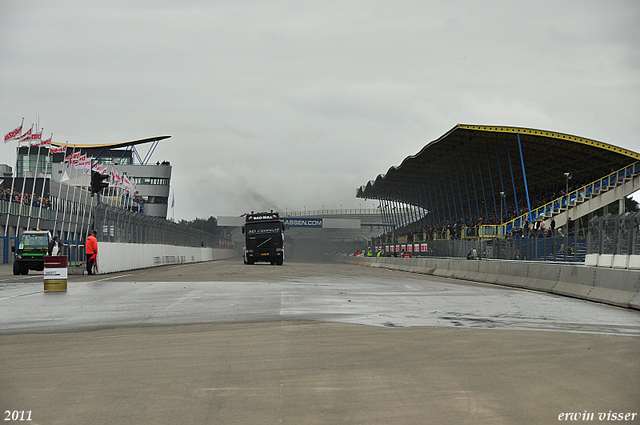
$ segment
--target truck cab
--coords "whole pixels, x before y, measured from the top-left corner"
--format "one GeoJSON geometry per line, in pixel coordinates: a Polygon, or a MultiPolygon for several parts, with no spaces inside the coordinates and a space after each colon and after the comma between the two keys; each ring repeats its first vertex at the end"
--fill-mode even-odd
{"type": "Polygon", "coordinates": [[[44,257],[47,255],[49,243],[52,239],[51,234],[47,231],[24,231],[20,237],[17,247],[13,247],[15,254],[13,269],[13,275],[20,275],[18,274],[26,275],[31,270],[41,271],[44,270],[44,257]]]}
{"type": "Polygon", "coordinates": [[[253,213],[245,215],[245,223],[242,228],[242,232],[245,236],[245,246],[243,251],[244,263],[250,265],[260,261],[269,262],[273,265],[282,265],[284,258],[284,232],[285,228],[284,223],[280,221],[278,213],[271,212],[253,213]]]}

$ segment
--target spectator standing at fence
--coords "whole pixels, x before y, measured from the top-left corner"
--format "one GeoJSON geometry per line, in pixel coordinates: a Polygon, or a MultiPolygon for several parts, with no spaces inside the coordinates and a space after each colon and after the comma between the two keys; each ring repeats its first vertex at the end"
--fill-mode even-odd
{"type": "Polygon", "coordinates": [[[61,251],[61,246],[57,235],[54,235],[48,246],[48,255],[51,256],[58,256],[61,251]]]}
{"type": "Polygon", "coordinates": [[[96,238],[97,232],[93,230],[90,235],[87,239],[85,245],[85,250],[87,258],[87,269],[88,275],[93,275],[92,269],[96,263],[96,259],[98,251],[97,236],[96,238]]]}
{"type": "Polygon", "coordinates": [[[555,220],[552,216],[550,224],[550,236],[553,237],[555,236],[555,220]]]}

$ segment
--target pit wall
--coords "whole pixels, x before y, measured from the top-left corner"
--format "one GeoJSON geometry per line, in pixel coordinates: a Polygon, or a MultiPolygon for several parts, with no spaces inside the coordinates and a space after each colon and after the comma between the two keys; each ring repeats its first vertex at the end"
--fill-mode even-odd
{"type": "Polygon", "coordinates": [[[454,258],[406,258],[384,257],[348,257],[356,264],[466,280],[536,290],[629,308],[640,309],[640,271],[564,264],[520,261],[481,260],[470,260],[454,258]]]}
{"type": "Polygon", "coordinates": [[[173,264],[179,264],[200,262],[218,260],[238,257],[237,251],[229,249],[206,248],[151,244],[112,243],[98,242],[98,269],[100,274],[117,272],[173,264]]]}

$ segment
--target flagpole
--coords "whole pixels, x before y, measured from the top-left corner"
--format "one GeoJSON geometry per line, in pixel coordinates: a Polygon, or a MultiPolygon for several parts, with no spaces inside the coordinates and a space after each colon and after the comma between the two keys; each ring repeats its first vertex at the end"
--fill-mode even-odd
{"type": "MultiPolygon", "coordinates": [[[[73,185],[72,203],[75,202],[75,196],[77,188],[77,183],[73,185]]],[[[70,231],[71,223],[71,214],[70,214],[67,233],[71,232],[70,231]]],[[[78,179],[78,175],[77,177],[79,167],[77,167],[78,163],[74,164],[74,166],[76,170],[76,179],[78,179]]],[[[77,242],[79,242],[76,239],[76,248],[78,244],[77,242]]],[[[75,237],[75,232],[74,235],[75,237]]]]}
{"type": "MultiPolygon", "coordinates": [[[[76,233],[78,225],[79,214],[76,214],[76,222],[74,228],[74,234],[76,233]]],[[[83,193],[82,191],[80,195],[80,200],[79,204],[83,204],[83,195],[89,191],[85,189],[83,193]]],[[[84,224],[84,211],[83,214],[82,218],[83,220],[80,231],[80,236],[83,232],[84,224]]],[[[92,169],[92,161],[90,161],[89,170],[89,175],[91,175],[92,169]]],[[[85,168],[83,173],[86,174],[86,168],[85,168]]],[[[86,164],[82,166],[86,167],[86,164]]]]}
{"type": "MultiPolygon", "coordinates": [[[[59,188],[58,197],[56,203],[56,216],[54,221],[54,225],[53,234],[55,234],[55,230],[57,226],[57,224],[61,203],[60,199],[62,188],[62,178],[59,183],[59,188]]],[[[64,165],[64,160],[67,156],[66,151],[67,153],[67,150],[68,140],[65,145],[64,154],[63,160],[61,164],[64,165]]],[[[63,171],[63,176],[64,174],[64,169],[63,171]]]]}
{"type": "MultiPolygon", "coordinates": [[[[69,193],[71,185],[70,186],[71,176],[71,171],[70,171],[68,176],[69,176],[67,184],[67,189],[65,197],[65,203],[64,201],[65,207],[63,213],[63,218],[61,226],[61,231],[64,237],[64,216],[67,212],[67,204],[69,197],[69,193]]],[[[69,159],[69,163],[67,166],[68,169],[71,164],[72,166],[73,157],[75,154],[75,145],[74,145],[72,153],[72,155],[69,159]]],[[[67,239],[66,237],[67,245],[71,246],[67,243],[69,242],[69,238],[67,233],[67,239]]]]}
{"type": "Polygon", "coordinates": [[[51,155],[50,150],[52,138],[52,133],[50,139],[46,142],[48,142],[49,146],[47,153],[47,157],[45,163],[45,170],[43,178],[43,183],[41,193],[39,210],[38,215],[37,226],[35,227],[39,228],[40,226],[40,222],[42,214],[42,209],[44,197],[46,179],[48,168],[50,156],[51,155]]]}
{"type": "MultiPolygon", "coordinates": [[[[16,150],[16,163],[15,168],[13,171],[13,175],[11,188],[9,196],[9,201],[6,224],[5,227],[5,232],[4,236],[7,237],[9,225],[9,220],[11,213],[14,198],[13,194],[15,182],[17,175],[18,160],[19,154],[20,141],[21,135],[19,137],[15,138],[18,142],[16,150]]],[[[19,133],[22,133],[22,129],[24,121],[24,117],[23,116],[19,133]]],[[[17,231],[16,234],[17,237],[17,231]]]]}
{"type": "MultiPolygon", "coordinates": [[[[35,194],[35,188],[37,179],[37,175],[39,163],[40,153],[41,151],[40,142],[35,142],[39,144],[37,145],[38,150],[37,157],[33,180],[32,189],[29,202],[29,212],[27,225],[27,229],[29,229],[32,215],[34,198],[35,194]]],[[[34,139],[41,141],[41,137],[43,129],[42,130],[39,134],[39,139],[34,139]]],[[[31,148],[32,143],[30,143],[31,148]]]]}
{"type": "MultiPolygon", "coordinates": [[[[17,236],[21,220],[23,207],[22,209],[24,198],[24,191],[26,183],[26,179],[24,169],[23,172],[22,190],[21,195],[20,202],[18,206],[18,218],[16,228],[16,236],[17,236]]],[[[30,140],[32,139],[32,134],[33,124],[29,132],[29,139],[28,137],[29,144],[27,158],[27,165],[30,161],[30,156],[31,144],[30,140]]],[[[17,168],[16,172],[17,175],[17,168]]],[[[36,130],[37,132],[37,127],[36,130]]],[[[17,167],[17,163],[16,166],[17,167]]]]}

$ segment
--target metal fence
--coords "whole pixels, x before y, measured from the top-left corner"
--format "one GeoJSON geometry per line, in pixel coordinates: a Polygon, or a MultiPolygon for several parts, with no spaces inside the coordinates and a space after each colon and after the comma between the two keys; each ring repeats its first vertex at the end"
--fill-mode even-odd
{"type": "Polygon", "coordinates": [[[470,251],[475,248],[478,258],[511,260],[548,261],[559,261],[584,262],[587,251],[586,247],[587,243],[586,238],[575,235],[564,237],[533,237],[477,240],[444,240],[428,241],[427,246],[427,251],[417,255],[423,254],[429,256],[466,258],[470,251]]]}
{"type": "Polygon", "coordinates": [[[180,246],[207,247],[217,248],[219,243],[216,235],[169,221],[163,218],[148,216],[131,211],[103,204],[99,204],[95,207],[93,224],[99,235],[99,240],[109,242],[148,244],[163,244],[180,246]]]}
{"type": "Polygon", "coordinates": [[[640,254],[640,212],[628,213],[620,214],[608,214],[602,217],[594,217],[589,223],[589,232],[587,244],[587,254],[594,254],[636,255],[640,254]]]}

